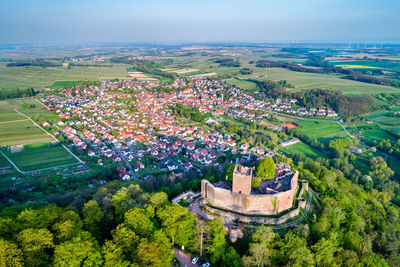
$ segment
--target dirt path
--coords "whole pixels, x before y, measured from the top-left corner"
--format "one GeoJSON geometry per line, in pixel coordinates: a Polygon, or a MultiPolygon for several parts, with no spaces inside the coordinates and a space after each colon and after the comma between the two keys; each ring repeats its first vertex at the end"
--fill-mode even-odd
{"type": "Polygon", "coordinates": [[[27,119],[20,119],[22,120],[18,120],[6,121],[0,122],[0,124],[11,123],[17,122],[28,121],[27,119]]]}

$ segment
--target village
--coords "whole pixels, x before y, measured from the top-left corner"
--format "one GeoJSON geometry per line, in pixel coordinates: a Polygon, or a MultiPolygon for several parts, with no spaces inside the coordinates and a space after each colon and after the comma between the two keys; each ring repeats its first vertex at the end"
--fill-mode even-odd
{"type": "MultiPolygon", "coordinates": [[[[179,175],[185,172],[193,171],[202,176],[201,168],[209,166],[219,167],[222,162],[217,159],[221,156],[229,153],[245,160],[254,157],[274,156],[272,149],[251,146],[247,143],[238,143],[234,135],[216,131],[207,126],[227,118],[248,120],[275,131],[282,131],[286,128],[296,128],[294,124],[277,125],[264,122],[270,111],[295,114],[301,116],[312,115],[332,117],[337,115],[332,109],[318,108],[307,109],[296,106],[296,99],[277,99],[273,102],[257,99],[237,88],[216,80],[204,78],[193,78],[189,80],[178,79],[171,85],[161,85],[173,92],[161,91],[159,82],[126,80],[103,81],[100,86],[65,88],[56,95],[48,95],[42,98],[45,108],[57,113],[60,120],[52,124],[46,121],[42,123],[42,127],[49,127],[55,136],[60,135],[71,141],[77,149],[87,151],[87,155],[101,166],[107,161],[122,164],[117,167],[120,180],[145,179],[152,173],[169,171],[179,175]],[[208,114],[204,119],[205,123],[199,123],[174,115],[169,108],[178,104],[197,108],[200,114],[208,114]]],[[[282,146],[293,144],[300,140],[296,138],[282,142],[282,146]]]]}

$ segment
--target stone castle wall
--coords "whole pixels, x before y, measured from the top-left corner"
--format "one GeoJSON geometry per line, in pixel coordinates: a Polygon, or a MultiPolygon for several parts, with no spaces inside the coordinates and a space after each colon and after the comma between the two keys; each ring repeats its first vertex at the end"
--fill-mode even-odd
{"type": "MultiPolygon", "coordinates": [[[[278,225],[286,222],[287,221],[300,215],[300,210],[306,208],[306,200],[301,196],[306,189],[307,191],[308,181],[302,179],[302,187],[299,193],[298,202],[298,206],[294,209],[286,213],[279,217],[271,217],[253,216],[242,214],[233,213],[231,212],[222,210],[205,205],[202,206],[209,211],[227,219],[228,220],[237,220],[242,223],[251,224],[257,223],[258,224],[265,224],[278,225]]],[[[204,204],[208,201],[203,200],[203,204],[204,204]]]]}
{"type": "Polygon", "coordinates": [[[291,208],[294,202],[294,198],[297,190],[298,176],[298,172],[296,172],[292,178],[291,183],[291,189],[287,191],[270,194],[257,195],[249,194],[239,194],[226,189],[216,187],[206,180],[202,180],[201,185],[201,189],[202,195],[205,201],[218,208],[225,209],[244,214],[257,215],[275,215],[280,213],[283,211],[291,208]]]}

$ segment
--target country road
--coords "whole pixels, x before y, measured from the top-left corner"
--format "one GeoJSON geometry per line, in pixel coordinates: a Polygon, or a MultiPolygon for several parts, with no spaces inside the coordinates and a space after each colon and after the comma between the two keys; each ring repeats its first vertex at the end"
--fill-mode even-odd
{"type": "Polygon", "coordinates": [[[354,138],[354,136],[352,136],[342,124],[340,121],[337,121],[337,122],[343,129],[349,137],[354,138]]]}
{"type": "MultiPolygon", "coordinates": [[[[53,135],[48,132],[39,125],[29,117],[16,109],[13,110],[29,120],[36,126],[48,135],[54,140],[58,142],[60,141],[53,135]]],[[[86,164],[77,156],[64,145],[65,144],[60,143],[63,148],[67,151],[76,159],[82,164],[86,166],[86,164]]]]}

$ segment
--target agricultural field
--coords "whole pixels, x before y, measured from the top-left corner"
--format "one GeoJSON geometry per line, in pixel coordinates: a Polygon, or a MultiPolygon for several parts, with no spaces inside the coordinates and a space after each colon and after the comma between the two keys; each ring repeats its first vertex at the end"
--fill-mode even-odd
{"type": "Polygon", "coordinates": [[[386,61],[382,61],[362,60],[340,60],[335,61],[329,61],[336,66],[346,65],[347,66],[354,66],[351,68],[374,68],[381,69],[389,71],[400,71],[400,62],[386,61]]]}
{"type": "Polygon", "coordinates": [[[37,66],[21,67],[6,67],[6,64],[0,64],[0,88],[28,88],[32,87],[36,89],[41,89],[50,86],[57,81],[97,81],[103,79],[125,78],[129,78],[126,68],[130,65],[122,64],[114,64],[110,67],[78,66],[67,67],[63,66],[55,67],[49,67],[45,68],[37,66]]]}
{"type": "Polygon", "coordinates": [[[57,167],[58,166],[78,163],[78,161],[61,146],[56,146],[49,143],[37,143],[37,144],[24,145],[24,151],[20,152],[12,153],[9,151],[4,151],[8,158],[10,158],[17,167],[23,171],[32,171],[47,168],[57,167]]]}
{"type": "Polygon", "coordinates": [[[288,156],[293,153],[297,153],[302,154],[313,159],[320,158],[326,158],[326,155],[317,150],[310,146],[302,142],[296,144],[288,146],[288,147],[281,148],[278,150],[287,156],[288,156]]]}
{"type": "Polygon", "coordinates": [[[250,90],[255,88],[258,86],[254,83],[249,81],[237,79],[238,78],[229,78],[231,79],[226,79],[223,81],[227,83],[227,84],[235,86],[242,89],[250,89],[250,90]]]}
{"type": "Polygon", "coordinates": [[[67,87],[84,86],[90,84],[100,84],[99,81],[56,81],[49,87],[52,89],[57,89],[67,87]]]}
{"type": "Polygon", "coordinates": [[[340,125],[334,122],[326,121],[328,122],[317,121],[313,121],[299,120],[295,123],[298,124],[300,128],[297,128],[301,131],[305,133],[312,138],[317,138],[321,142],[327,144],[331,140],[335,138],[344,138],[349,137],[340,125]]]}
{"type": "Polygon", "coordinates": [[[340,78],[340,75],[330,74],[307,73],[291,71],[283,68],[253,68],[253,74],[247,75],[237,75],[238,78],[243,79],[249,79],[266,80],[266,79],[279,81],[280,80],[285,80],[296,87],[293,91],[298,91],[306,89],[312,89],[316,88],[327,89],[336,89],[341,91],[345,94],[367,94],[390,93],[400,93],[400,89],[392,87],[380,85],[364,83],[340,78]]]}
{"type": "Polygon", "coordinates": [[[334,66],[339,67],[345,69],[379,69],[381,68],[371,66],[359,65],[347,65],[343,64],[345,65],[336,65],[334,66]]]}
{"type": "Polygon", "coordinates": [[[0,101],[0,146],[9,145],[13,145],[28,144],[54,141],[40,129],[34,125],[26,118],[14,111],[16,109],[33,119],[40,120],[55,121],[58,119],[56,114],[41,108],[41,104],[31,97],[26,99],[15,99],[4,101],[0,101]]]}
{"type": "Polygon", "coordinates": [[[8,145],[29,144],[33,143],[40,142],[52,141],[52,139],[41,130],[32,124],[32,122],[12,110],[6,110],[2,109],[3,105],[0,101],[0,146],[8,145]]]}

